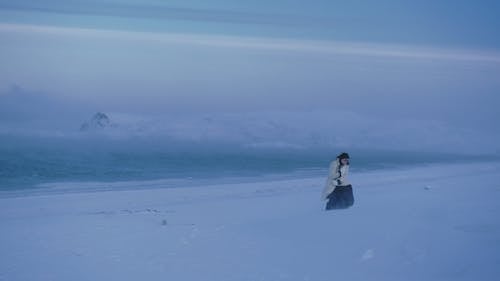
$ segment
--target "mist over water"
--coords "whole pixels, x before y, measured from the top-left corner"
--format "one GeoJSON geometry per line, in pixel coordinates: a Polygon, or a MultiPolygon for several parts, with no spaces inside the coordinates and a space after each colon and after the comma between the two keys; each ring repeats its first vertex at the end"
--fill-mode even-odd
{"type": "Polygon", "coordinates": [[[268,176],[283,177],[325,175],[330,162],[340,151],[348,151],[352,159],[351,163],[353,172],[366,170],[403,167],[425,164],[493,160],[499,158],[494,156],[415,152],[407,151],[373,150],[358,148],[335,147],[301,148],[249,147],[234,143],[187,141],[177,141],[165,138],[137,139],[72,138],[2,136],[0,150],[0,190],[13,190],[38,188],[48,183],[69,182],[114,182],[160,180],[167,179],[188,180],[194,182],[206,180],[218,181],[229,178],[251,178],[255,180],[268,176]]]}
{"type": "MultiPolygon", "coordinates": [[[[106,183],[136,181],[171,180],[177,184],[163,183],[163,187],[173,187],[195,184],[225,181],[229,179],[257,181],[264,179],[326,175],[329,164],[341,151],[349,152],[352,158],[352,171],[405,167],[422,164],[493,160],[500,159],[498,154],[488,152],[495,148],[495,142],[487,143],[488,138],[466,131],[457,131],[440,123],[425,121],[419,121],[376,119],[342,110],[320,111],[215,112],[155,115],[122,113],[102,113],[90,114],[87,108],[68,103],[58,106],[52,102],[41,108],[27,103],[24,112],[13,114],[3,111],[0,127],[0,190],[28,190],[79,183],[89,188],[91,182],[106,183]]],[[[138,184],[133,188],[140,188],[146,184],[138,184]]]]}

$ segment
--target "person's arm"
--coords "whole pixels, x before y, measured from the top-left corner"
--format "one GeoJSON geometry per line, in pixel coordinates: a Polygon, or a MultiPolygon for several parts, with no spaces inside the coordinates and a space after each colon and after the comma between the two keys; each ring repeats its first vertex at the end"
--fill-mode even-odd
{"type": "Polygon", "coordinates": [[[330,163],[328,175],[322,194],[322,200],[326,200],[328,199],[328,195],[335,189],[335,183],[334,178],[338,176],[336,173],[338,165],[338,161],[333,161],[330,163]]]}
{"type": "Polygon", "coordinates": [[[336,185],[340,185],[341,174],[340,171],[340,164],[338,159],[337,159],[332,166],[330,172],[331,177],[331,181],[336,185]]]}
{"type": "MultiPolygon", "coordinates": [[[[349,166],[345,166],[344,171],[338,173],[338,177],[335,179],[337,184],[338,185],[342,185],[346,183],[347,179],[348,172],[349,168],[349,166]]],[[[338,170],[340,171],[340,166],[338,170]]]]}

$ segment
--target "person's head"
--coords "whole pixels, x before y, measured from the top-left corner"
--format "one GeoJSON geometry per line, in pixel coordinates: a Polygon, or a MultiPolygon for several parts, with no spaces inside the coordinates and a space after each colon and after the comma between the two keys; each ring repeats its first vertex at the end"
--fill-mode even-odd
{"type": "Polygon", "coordinates": [[[342,153],[341,154],[337,156],[337,160],[338,159],[340,164],[343,165],[349,165],[349,154],[344,152],[342,153]]]}

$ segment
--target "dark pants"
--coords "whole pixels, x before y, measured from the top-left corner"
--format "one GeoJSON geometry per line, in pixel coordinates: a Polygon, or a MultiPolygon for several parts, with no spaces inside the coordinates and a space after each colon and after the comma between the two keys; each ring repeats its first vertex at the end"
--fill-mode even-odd
{"type": "Polygon", "coordinates": [[[333,192],[329,194],[327,198],[329,199],[329,200],[326,205],[326,210],[337,209],[343,209],[351,207],[353,205],[354,201],[352,186],[348,185],[349,186],[336,186],[333,192]]]}

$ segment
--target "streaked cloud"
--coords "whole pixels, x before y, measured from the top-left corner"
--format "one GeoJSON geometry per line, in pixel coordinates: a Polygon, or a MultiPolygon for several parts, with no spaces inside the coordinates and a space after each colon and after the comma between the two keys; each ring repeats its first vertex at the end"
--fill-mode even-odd
{"type": "Polygon", "coordinates": [[[248,24],[281,25],[316,25],[326,21],[326,19],[302,15],[295,15],[260,12],[250,12],[225,9],[175,6],[170,5],[157,2],[153,3],[142,3],[94,1],[61,1],[57,0],[41,1],[31,1],[21,0],[19,1],[0,1],[0,9],[25,12],[33,12],[54,13],[72,15],[82,15],[147,19],[176,20],[207,22],[218,22],[225,23],[248,24]]]}
{"type": "Polygon", "coordinates": [[[212,47],[255,49],[274,51],[302,52],[338,55],[379,57],[411,59],[461,61],[500,63],[500,53],[490,51],[449,48],[451,49],[428,47],[416,47],[408,45],[383,44],[356,42],[342,42],[319,40],[277,39],[253,37],[178,33],[145,32],[114,30],[33,25],[1,23],[0,32],[19,33],[48,34],[72,37],[80,37],[111,38],[135,41],[148,41],[162,43],[197,45],[212,47]]]}

